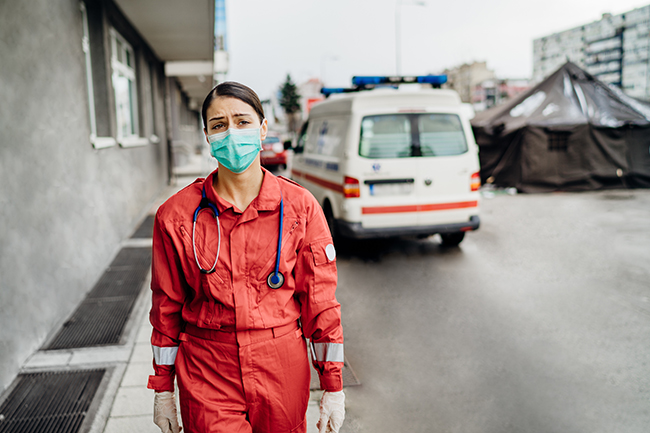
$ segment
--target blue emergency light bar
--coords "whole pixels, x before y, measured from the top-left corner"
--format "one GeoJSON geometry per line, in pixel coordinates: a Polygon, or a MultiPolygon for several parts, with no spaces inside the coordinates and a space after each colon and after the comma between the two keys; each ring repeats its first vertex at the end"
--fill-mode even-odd
{"type": "Polygon", "coordinates": [[[352,84],[359,87],[408,83],[413,83],[430,84],[434,86],[439,86],[447,82],[447,75],[427,75],[425,76],[354,76],[352,79],[352,84]]]}
{"type": "Polygon", "coordinates": [[[348,88],[321,88],[321,93],[327,97],[332,94],[346,93],[355,92],[363,90],[368,90],[377,87],[392,87],[397,88],[398,84],[407,84],[411,83],[422,84],[429,84],[435,88],[440,88],[441,85],[447,82],[447,75],[427,75],[425,76],[354,76],[351,81],[354,87],[348,88]]]}
{"type": "Polygon", "coordinates": [[[322,87],[324,88],[321,88],[320,92],[327,97],[328,96],[332,94],[347,93],[357,91],[357,89],[355,88],[328,88],[322,87]]]}

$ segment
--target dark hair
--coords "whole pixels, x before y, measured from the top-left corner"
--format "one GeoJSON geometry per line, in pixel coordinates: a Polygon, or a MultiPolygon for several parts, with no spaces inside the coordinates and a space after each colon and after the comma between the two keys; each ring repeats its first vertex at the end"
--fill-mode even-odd
{"type": "Polygon", "coordinates": [[[261,123],[265,117],[263,109],[260,99],[254,91],[248,87],[240,83],[232,81],[227,81],[221,83],[216,86],[209,92],[204,101],[202,107],[202,117],[204,125],[204,128],[207,128],[207,110],[213,101],[215,99],[219,97],[232,97],[238,99],[252,107],[257,114],[261,123]]]}

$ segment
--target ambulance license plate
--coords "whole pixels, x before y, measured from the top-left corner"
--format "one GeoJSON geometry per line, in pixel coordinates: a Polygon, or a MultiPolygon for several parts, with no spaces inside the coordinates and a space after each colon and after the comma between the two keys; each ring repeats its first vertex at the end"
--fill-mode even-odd
{"type": "Polygon", "coordinates": [[[369,185],[370,191],[371,196],[388,196],[403,195],[407,195],[413,192],[414,184],[412,183],[378,183],[369,185]]]}

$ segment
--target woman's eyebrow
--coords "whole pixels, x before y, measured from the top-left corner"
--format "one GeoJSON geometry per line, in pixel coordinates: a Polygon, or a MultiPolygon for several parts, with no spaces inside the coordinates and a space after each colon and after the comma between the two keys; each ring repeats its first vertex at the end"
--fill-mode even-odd
{"type": "MultiPolygon", "coordinates": [[[[233,114],[233,117],[252,117],[253,115],[249,113],[237,113],[233,114]]],[[[219,116],[217,117],[213,117],[208,120],[210,121],[221,120],[225,119],[225,116],[219,116]]]]}

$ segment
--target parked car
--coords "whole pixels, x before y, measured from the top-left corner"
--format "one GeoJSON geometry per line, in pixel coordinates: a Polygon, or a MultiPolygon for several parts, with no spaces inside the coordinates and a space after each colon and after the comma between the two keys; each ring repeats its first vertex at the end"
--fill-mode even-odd
{"type": "Polygon", "coordinates": [[[287,152],[284,145],[280,140],[279,136],[269,133],[266,138],[262,143],[261,160],[261,165],[267,168],[276,167],[286,170],[287,164],[287,152]]]}

